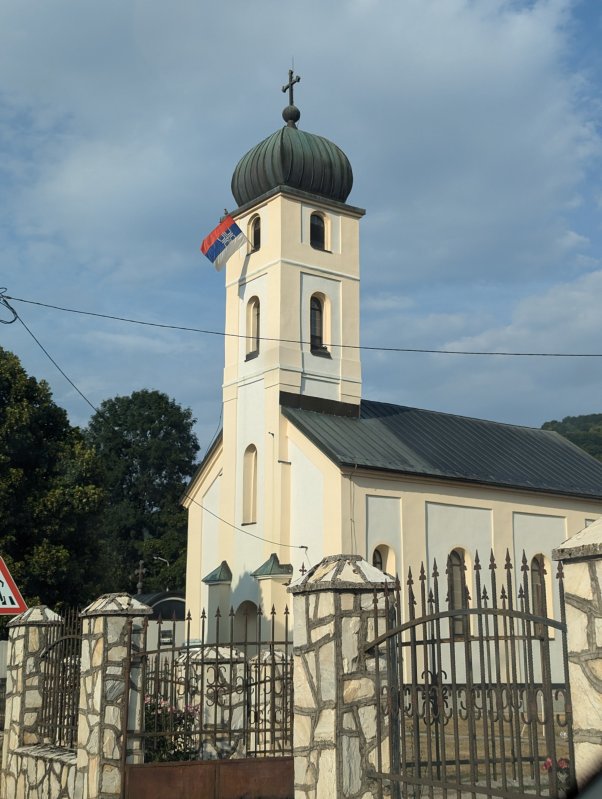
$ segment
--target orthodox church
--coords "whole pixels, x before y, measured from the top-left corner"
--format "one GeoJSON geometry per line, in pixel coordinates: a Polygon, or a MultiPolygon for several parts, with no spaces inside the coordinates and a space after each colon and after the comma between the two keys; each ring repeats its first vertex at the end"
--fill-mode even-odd
{"type": "Polygon", "coordinates": [[[190,483],[183,502],[189,513],[186,604],[192,614],[192,634],[198,634],[201,612],[235,611],[237,625],[254,608],[282,610],[287,601],[286,584],[330,553],[359,554],[388,573],[402,575],[421,561],[461,567],[478,551],[487,558],[492,548],[499,563],[508,549],[516,564],[525,553],[532,570],[548,583],[548,597],[554,584],[551,550],[602,515],[602,464],[556,433],[363,399],[361,390],[359,230],[365,211],[347,202],[354,181],[350,162],[342,150],[328,139],[297,128],[301,113],[293,103],[293,86],[300,79],[289,72],[289,105],[282,111],[285,125],[243,155],[233,173],[231,188],[238,207],[231,214],[249,242],[228,259],[225,270],[225,357],[223,383],[223,428],[190,483]]]}

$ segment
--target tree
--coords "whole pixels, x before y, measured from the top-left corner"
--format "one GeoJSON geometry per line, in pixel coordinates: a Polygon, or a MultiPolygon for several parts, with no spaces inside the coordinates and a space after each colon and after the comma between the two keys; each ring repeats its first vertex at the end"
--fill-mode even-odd
{"type": "Polygon", "coordinates": [[[80,431],[70,425],[65,411],[55,404],[47,384],[27,375],[16,356],[0,348],[0,550],[27,603],[42,602],[52,607],[68,604],[88,603],[95,595],[99,551],[95,537],[89,533],[102,504],[102,492],[97,480],[97,466],[93,452],[85,445],[80,431]]]}
{"type": "Polygon", "coordinates": [[[140,558],[144,558],[147,574],[144,583],[145,589],[179,588],[184,586],[186,551],[186,514],[179,503],[187,482],[195,468],[195,458],[199,448],[193,429],[195,421],[190,410],[183,408],[165,394],[158,391],[141,390],[126,396],[106,400],[92,417],[85,434],[86,440],[96,453],[101,466],[101,478],[107,501],[99,535],[112,559],[112,567],[105,586],[107,590],[132,590],[136,580],[132,577],[140,558]]]}
{"type": "Polygon", "coordinates": [[[590,415],[570,416],[564,417],[561,422],[555,420],[546,422],[542,425],[543,429],[556,431],[602,462],[602,414],[588,414],[590,415]]]}

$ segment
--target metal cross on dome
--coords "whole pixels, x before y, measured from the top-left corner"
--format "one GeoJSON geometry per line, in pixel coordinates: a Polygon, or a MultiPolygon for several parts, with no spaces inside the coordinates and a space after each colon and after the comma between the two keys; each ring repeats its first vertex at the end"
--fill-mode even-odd
{"type": "Polygon", "coordinates": [[[282,86],[282,92],[285,93],[288,89],[289,95],[289,105],[294,105],[293,98],[293,88],[294,84],[298,83],[302,79],[298,75],[293,78],[293,69],[289,69],[288,73],[289,75],[289,79],[288,84],[282,86]]]}

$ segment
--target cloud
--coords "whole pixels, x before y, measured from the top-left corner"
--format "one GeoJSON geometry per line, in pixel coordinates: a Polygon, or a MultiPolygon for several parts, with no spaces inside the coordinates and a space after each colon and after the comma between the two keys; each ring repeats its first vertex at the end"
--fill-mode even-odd
{"type": "MultiPolygon", "coordinates": [[[[366,344],[424,346],[463,343],[486,348],[585,347],[599,334],[592,297],[599,291],[600,209],[600,143],[597,75],[583,59],[577,6],[568,0],[404,0],[350,0],[346,4],[307,0],[302,13],[279,0],[255,4],[232,0],[226,25],[228,46],[224,51],[224,10],[215,0],[169,4],[108,0],[100,5],[36,1],[0,5],[0,180],[0,245],[12,294],[75,307],[220,331],[224,320],[223,278],[202,263],[197,247],[224,207],[233,208],[228,184],[236,162],[248,149],[279,126],[286,72],[293,53],[302,79],[296,90],[303,128],[332,138],[349,154],[356,179],[350,202],[368,209],[362,223],[362,337],[366,344]]],[[[371,396],[518,421],[572,412],[577,381],[597,386],[591,364],[482,362],[440,357],[365,355],[365,387],[371,396]]],[[[135,331],[81,336],[81,319],[27,308],[27,317],[63,367],[89,387],[96,401],[140,387],[160,387],[193,407],[204,429],[214,428],[218,414],[224,343],[220,339],[197,349],[182,338],[181,346],[135,331]]],[[[14,337],[18,353],[60,387],[61,381],[21,336],[14,337]]],[[[63,386],[58,390],[75,419],[86,418],[79,399],[63,386]]]]}

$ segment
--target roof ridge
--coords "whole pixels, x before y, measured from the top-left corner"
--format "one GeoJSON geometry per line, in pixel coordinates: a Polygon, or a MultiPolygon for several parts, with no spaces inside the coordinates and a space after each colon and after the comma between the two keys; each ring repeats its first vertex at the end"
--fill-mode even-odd
{"type": "Polygon", "coordinates": [[[450,412],[397,404],[398,403],[385,402],[377,400],[362,399],[361,403],[369,402],[376,405],[385,405],[391,407],[407,410],[411,410],[430,414],[486,423],[491,424],[528,430],[545,433],[556,432],[528,425],[509,422],[500,421],[450,412]]]}

